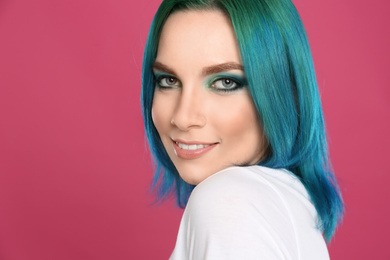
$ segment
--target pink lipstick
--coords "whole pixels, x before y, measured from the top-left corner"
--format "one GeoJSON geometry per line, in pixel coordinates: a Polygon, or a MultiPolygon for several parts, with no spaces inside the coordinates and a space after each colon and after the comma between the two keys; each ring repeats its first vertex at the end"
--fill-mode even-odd
{"type": "Polygon", "coordinates": [[[216,143],[209,143],[191,142],[187,142],[180,140],[172,140],[173,142],[174,149],[175,153],[179,158],[184,159],[190,160],[199,158],[212,149],[218,144],[216,143]]]}

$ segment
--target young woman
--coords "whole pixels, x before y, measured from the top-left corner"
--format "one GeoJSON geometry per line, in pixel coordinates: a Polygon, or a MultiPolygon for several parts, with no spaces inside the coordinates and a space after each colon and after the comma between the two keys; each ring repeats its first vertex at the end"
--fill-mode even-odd
{"type": "Polygon", "coordinates": [[[343,215],[343,202],[335,179],[330,167],[323,117],[310,50],[304,28],[297,12],[290,0],[164,0],[157,12],[151,26],[145,49],[143,68],[142,97],[143,114],[148,142],[157,167],[153,185],[159,195],[159,199],[165,199],[171,195],[175,196],[179,206],[186,207],[179,230],[176,246],[170,259],[329,259],[325,241],[330,240],[343,215]]]}

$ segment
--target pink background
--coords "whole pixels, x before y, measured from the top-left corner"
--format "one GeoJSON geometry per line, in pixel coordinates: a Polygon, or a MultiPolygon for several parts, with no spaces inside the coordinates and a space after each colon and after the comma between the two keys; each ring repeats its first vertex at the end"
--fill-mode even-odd
{"type": "MultiPolygon", "coordinates": [[[[160,1],[109,0],[63,1],[41,0],[0,0],[0,260],[103,259],[167,259],[173,248],[182,211],[175,209],[171,202],[158,207],[151,206],[153,199],[147,192],[148,184],[153,174],[149,156],[145,149],[143,127],[139,102],[142,53],[148,27],[160,1]]],[[[351,259],[390,259],[390,202],[390,165],[389,160],[390,134],[390,21],[388,0],[357,1],[353,0],[295,0],[307,29],[313,52],[331,144],[331,153],[335,169],[341,185],[346,204],[345,221],[329,248],[332,260],[351,259]]]]}

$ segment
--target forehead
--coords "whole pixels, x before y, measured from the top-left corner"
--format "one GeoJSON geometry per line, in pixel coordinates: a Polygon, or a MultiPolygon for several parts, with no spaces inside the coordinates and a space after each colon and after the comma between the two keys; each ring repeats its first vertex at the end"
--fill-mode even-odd
{"type": "Polygon", "coordinates": [[[182,66],[191,65],[211,65],[216,63],[229,62],[236,62],[242,64],[237,42],[233,28],[229,19],[222,11],[210,10],[194,11],[178,11],[169,16],[162,30],[158,48],[158,51],[156,60],[161,62],[174,64],[179,62],[182,66]]]}

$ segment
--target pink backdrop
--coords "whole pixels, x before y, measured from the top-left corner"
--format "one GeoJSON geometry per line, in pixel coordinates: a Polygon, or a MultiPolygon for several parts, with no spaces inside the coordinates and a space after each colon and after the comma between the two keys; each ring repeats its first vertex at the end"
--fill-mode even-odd
{"type": "MultiPolygon", "coordinates": [[[[171,202],[159,207],[151,206],[152,198],[146,191],[152,175],[150,159],[145,147],[139,101],[143,46],[151,19],[160,1],[109,0],[63,1],[39,0],[0,0],[0,260],[125,259],[167,259],[173,248],[182,211],[175,209],[171,202]]],[[[390,21],[388,0],[357,1],[353,0],[294,0],[307,28],[311,43],[331,141],[331,153],[346,203],[346,214],[344,223],[330,246],[332,260],[351,259],[390,259],[390,216],[389,199],[390,165],[389,160],[390,134],[390,21]]]]}

